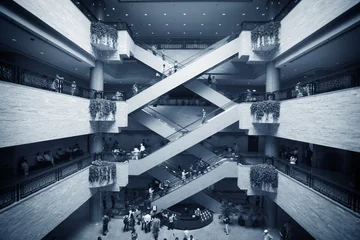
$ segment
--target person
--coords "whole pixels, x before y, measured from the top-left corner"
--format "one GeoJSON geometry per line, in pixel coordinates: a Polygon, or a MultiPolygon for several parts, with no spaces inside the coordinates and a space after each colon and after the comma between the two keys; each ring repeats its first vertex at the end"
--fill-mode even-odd
{"type": "Polygon", "coordinates": [[[288,222],[284,224],[286,234],[285,235],[285,240],[289,240],[291,239],[292,231],[292,222],[290,219],[288,222]]]}
{"type": "Polygon", "coordinates": [[[140,143],[140,152],[141,158],[143,158],[145,154],[145,150],[146,150],[144,145],[142,144],[144,143],[140,143]]]}
{"type": "Polygon", "coordinates": [[[66,149],[66,153],[67,159],[71,159],[73,156],[73,151],[71,147],[70,146],[66,149]]]}
{"type": "Polygon", "coordinates": [[[295,87],[295,93],[297,98],[303,97],[302,88],[300,85],[302,83],[298,82],[295,87]]]}
{"type": "Polygon", "coordinates": [[[270,240],[274,238],[269,234],[269,233],[267,229],[265,229],[264,232],[264,236],[263,240],[270,240]]]}
{"type": "Polygon", "coordinates": [[[104,195],[102,200],[104,209],[105,211],[107,209],[107,205],[106,196],[104,195]]]}
{"type": "Polygon", "coordinates": [[[208,79],[207,77],[209,87],[212,87],[212,79],[210,73],[208,77],[208,79]]]}
{"type": "Polygon", "coordinates": [[[173,69],[174,67],[174,73],[176,73],[177,72],[178,64],[177,60],[175,60],[174,65],[173,69]]]}
{"type": "Polygon", "coordinates": [[[225,225],[225,232],[227,236],[229,233],[228,224],[229,226],[230,220],[229,216],[225,215],[224,219],[223,220],[223,221],[225,225]]]}
{"type": "MultiPolygon", "coordinates": [[[[56,77],[53,81],[51,85],[51,89],[55,92],[59,92],[59,79],[56,77]]],[[[56,76],[58,76],[57,74],[56,76]]]]}
{"type": "Polygon", "coordinates": [[[110,220],[110,218],[105,214],[103,217],[103,235],[106,236],[106,235],[109,231],[108,225],[110,220]]]}
{"type": "Polygon", "coordinates": [[[115,193],[112,193],[111,196],[112,208],[114,208],[116,201],[115,193]]]}
{"type": "Polygon", "coordinates": [[[151,222],[151,214],[150,216],[149,211],[144,217],[145,229],[145,233],[150,232],[151,222]]]}
{"type": "Polygon", "coordinates": [[[97,240],[101,240],[103,239],[99,236],[97,240]]]}
{"type": "Polygon", "coordinates": [[[290,164],[295,165],[297,160],[297,158],[293,155],[291,155],[290,160],[290,164]]]}
{"type": "Polygon", "coordinates": [[[163,61],[165,61],[165,53],[164,49],[162,49],[160,50],[161,56],[163,61]]]}
{"type": "Polygon", "coordinates": [[[239,150],[238,145],[235,143],[233,143],[233,150],[236,156],[237,154],[238,156],[239,150]]]}
{"type": "Polygon", "coordinates": [[[184,239],[188,239],[189,237],[189,232],[187,228],[188,227],[185,227],[184,234],[184,239]]]}
{"type": "Polygon", "coordinates": [[[123,100],[123,94],[121,92],[117,91],[115,95],[115,99],[118,101],[119,101],[123,100]]]}
{"type": "Polygon", "coordinates": [[[162,196],[164,193],[164,186],[163,182],[160,182],[159,185],[160,196],[162,196]]]}
{"type": "Polygon", "coordinates": [[[48,151],[49,152],[44,152],[44,157],[45,161],[51,162],[52,165],[55,166],[53,157],[52,157],[50,152],[48,151]]]}
{"type": "Polygon", "coordinates": [[[170,181],[166,179],[164,183],[164,189],[163,194],[165,195],[167,192],[169,188],[170,182],[170,181]]]}
{"type": "Polygon", "coordinates": [[[167,76],[165,74],[166,70],[166,66],[167,65],[163,64],[162,69],[162,79],[163,79],[167,76]]]}
{"type": "Polygon", "coordinates": [[[153,198],[153,196],[154,190],[150,185],[149,192],[149,198],[151,202],[153,198]]]}
{"type": "Polygon", "coordinates": [[[168,230],[173,230],[174,228],[174,222],[176,219],[176,218],[175,214],[171,214],[168,219],[169,221],[169,225],[168,230]]]}
{"type": "Polygon", "coordinates": [[[39,154],[41,153],[37,153],[37,154],[36,158],[38,163],[40,163],[40,164],[45,162],[45,160],[43,156],[41,155],[39,154]]]}
{"type": "Polygon", "coordinates": [[[212,76],[211,83],[211,89],[212,87],[215,91],[217,88],[216,86],[217,82],[215,78],[215,76],[212,76]]]}
{"type": "Polygon", "coordinates": [[[203,125],[206,121],[206,113],[205,109],[202,109],[202,123],[203,125]]]}
{"type": "Polygon", "coordinates": [[[25,158],[21,164],[21,168],[24,172],[24,175],[27,176],[28,174],[29,166],[26,159],[25,158]]]}
{"type": "Polygon", "coordinates": [[[195,213],[195,216],[199,218],[201,214],[200,208],[197,208],[194,213],[195,213]]]}
{"type": "Polygon", "coordinates": [[[193,240],[194,239],[192,234],[191,236],[190,234],[190,240],[193,240]]]}
{"type": "Polygon", "coordinates": [[[155,55],[156,57],[157,49],[156,44],[155,46],[154,44],[151,48],[153,55],[155,55]]]}
{"type": "Polygon", "coordinates": [[[137,240],[138,238],[138,234],[137,234],[135,229],[133,229],[131,233],[131,240],[137,240]]]}
{"type": "Polygon", "coordinates": [[[133,96],[137,95],[139,90],[137,84],[135,84],[137,83],[133,84],[132,88],[133,94],[133,96]]]}
{"type": "Polygon", "coordinates": [[[140,150],[135,146],[133,151],[132,152],[132,159],[135,160],[133,159],[138,160],[140,152],[140,150]]]}
{"type": "Polygon", "coordinates": [[[71,94],[73,97],[76,91],[77,85],[76,86],[76,81],[73,81],[71,85],[71,94]]]}
{"type": "Polygon", "coordinates": [[[250,89],[247,89],[246,97],[245,102],[248,102],[252,100],[252,94],[250,89]]]}
{"type": "Polygon", "coordinates": [[[132,215],[129,215],[129,228],[130,230],[134,230],[135,228],[135,219],[134,214],[130,214],[132,215]]]}
{"type": "Polygon", "coordinates": [[[137,220],[137,224],[140,225],[141,219],[141,212],[138,207],[135,209],[135,211],[134,215],[136,220],[137,220]]]}
{"type": "Polygon", "coordinates": [[[185,168],[182,172],[181,179],[182,177],[182,182],[185,182],[186,179],[186,175],[189,173],[185,171],[185,168]]]}
{"type": "Polygon", "coordinates": [[[127,215],[125,215],[123,221],[124,225],[123,232],[127,232],[129,229],[129,216],[127,215]]]}

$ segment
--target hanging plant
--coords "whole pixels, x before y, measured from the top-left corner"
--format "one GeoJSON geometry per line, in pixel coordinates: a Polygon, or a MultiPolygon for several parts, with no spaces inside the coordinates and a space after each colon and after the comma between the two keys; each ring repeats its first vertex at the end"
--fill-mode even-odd
{"type": "Polygon", "coordinates": [[[114,163],[109,162],[105,161],[97,160],[92,162],[92,164],[89,169],[89,179],[90,187],[100,187],[109,185],[115,182],[116,180],[116,164],[114,163]]]}
{"type": "Polygon", "coordinates": [[[258,121],[262,120],[263,116],[267,115],[266,116],[266,120],[268,120],[270,114],[272,114],[274,120],[277,121],[280,115],[280,101],[268,100],[266,101],[252,103],[252,104],[250,107],[250,111],[252,116],[255,116],[256,120],[258,121]]]}
{"type": "Polygon", "coordinates": [[[281,25],[279,21],[273,21],[268,23],[258,26],[253,30],[252,29],[251,35],[252,49],[255,50],[261,50],[259,51],[265,52],[266,55],[270,57],[278,48],[280,43],[279,42],[279,29],[281,25]]]}
{"type": "Polygon", "coordinates": [[[112,27],[101,22],[93,22],[91,23],[90,32],[91,41],[94,45],[95,44],[99,42],[103,42],[108,45],[112,48],[115,49],[117,46],[118,33],[116,29],[112,27]]]}
{"type": "Polygon", "coordinates": [[[92,99],[90,100],[89,111],[92,118],[96,118],[97,116],[101,119],[106,118],[112,113],[115,117],[116,109],[116,103],[113,101],[108,100],[104,99],[92,99]]]}
{"type": "Polygon", "coordinates": [[[274,166],[267,164],[257,164],[259,165],[251,166],[250,171],[250,181],[251,187],[260,189],[264,191],[272,192],[276,192],[276,190],[278,186],[278,173],[275,168],[274,166]]]}

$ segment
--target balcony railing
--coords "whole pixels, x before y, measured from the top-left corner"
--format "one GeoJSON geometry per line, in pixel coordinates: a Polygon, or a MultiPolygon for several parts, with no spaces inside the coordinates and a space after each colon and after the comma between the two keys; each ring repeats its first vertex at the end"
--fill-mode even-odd
{"type": "Polygon", "coordinates": [[[263,156],[259,156],[255,157],[251,156],[239,156],[239,162],[243,165],[249,165],[265,163],[273,165],[277,170],[285,174],[307,186],[328,197],[346,207],[353,210],[355,212],[360,213],[360,193],[354,190],[340,184],[330,181],[324,177],[307,170],[295,165],[293,165],[288,162],[284,160],[273,157],[263,156]]]}
{"type": "Polygon", "coordinates": [[[17,182],[11,184],[5,187],[0,190],[0,209],[4,208],[33,194],[56,182],[57,182],[89,166],[94,159],[94,155],[92,154],[90,155],[84,156],[77,159],[71,160],[71,162],[55,167],[47,171],[41,172],[32,176],[31,175],[24,179],[17,182]]]}

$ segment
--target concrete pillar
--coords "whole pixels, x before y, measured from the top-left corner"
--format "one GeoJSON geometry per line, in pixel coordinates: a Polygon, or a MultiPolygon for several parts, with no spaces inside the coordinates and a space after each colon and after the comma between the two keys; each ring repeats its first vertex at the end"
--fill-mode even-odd
{"type": "Polygon", "coordinates": [[[270,62],[268,63],[267,63],[266,82],[266,92],[272,92],[280,90],[280,70],[276,68],[275,69],[275,64],[274,62],[270,62]]]}
{"type": "Polygon", "coordinates": [[[103,68],[104,66],[102,61],[96,60],[95,63],[95,67],[91,68],[90,75],[91,79],[90,80],[90,89],[92,89],[98,91],[103,91],[104,87],[104,79],[103,68]]]}
{"type": "Polygon", "coordinates": [[[271,200],[268,196],[265,196],[264,201],[264,210],[266,218],[265,218],[266,220],[265,221],[266,227],[272,228],[276,228],[277,226],[277,217],[278,207],[276,203],[271,200]]]}
{"type": "Polygon", "coordinates": [[[90,222],[98,222],[102,220],[102,214],[103,216],[102,208],[102,204],[101,199],[102,201],[101,195],[101,191],[98,190],[90,199],[90,207],[89,212],[90,222]]]}
{"type": "Polygon", "coordinates": [[[265,136],[265,155],[273,157],[277,157],[278,159],[279,149],[279,144],[278,139],[272,136],[265,136]]]}
{"type": "Polygon", "coordinates": [[[90,142],[89,140],[90,146],[90,153],[99,153],[103,151],[103,138],[102,133],[97,133],[90,135],[90,142]]]}

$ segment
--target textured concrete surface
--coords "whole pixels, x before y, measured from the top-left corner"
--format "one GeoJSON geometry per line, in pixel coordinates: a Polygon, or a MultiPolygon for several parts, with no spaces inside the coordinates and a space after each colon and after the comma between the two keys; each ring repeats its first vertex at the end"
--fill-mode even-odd
{"type": "Polygon", "coordinates": [[[299,141],[352,151],[360,152],[360,130],[359,126],[360,112],[360,87],[324,93],[312,96],[281,101],[280,114],[278,121],[279,125],[274,127],[254,125],[252,124],[253,118],[250,114],[250,109],[251,103],[243,103],[239,105],[239,113],[240,117],[239,126],[240,129],[249,129],[249,135],[267,135],[299,141]]]}
{"type": "MultiPolygon", "coordinates": [[[[279,172],[278,177],[278,191],[276,195],[271,195],[272,200],[276,203],[299,224],[314,237],[319,240],[324,239],[336,239],[351,240],[360,239],[360,230],[359,226],[360,222],[360,214],[355,214],[350,210],[346,209],[333,201],[309,188],[302,184],[279,172]]],[[[252,191],[249,180],[250,170],[250,166],[244,166],[238,165],[238,185],[240,189],[247,189],[250,195],[252,191]]]]}
{"type": "MultiPolygon", "coordinates": [[[[10,83],[4,82],[0,82],[0,95],[3,99],[0,104],[0,147],[12,146],[76,136],[94,133],[97,129],[97,123],[90,123],[89,104],[89,99],[77,97],[10,83]]],[[[128,119],[127,116],[127,106],[126,102],[117,102],[116,122],[103,123],[99,129],[104,132],[119,132],[118,127],[127,126],[128,119]]]]}

